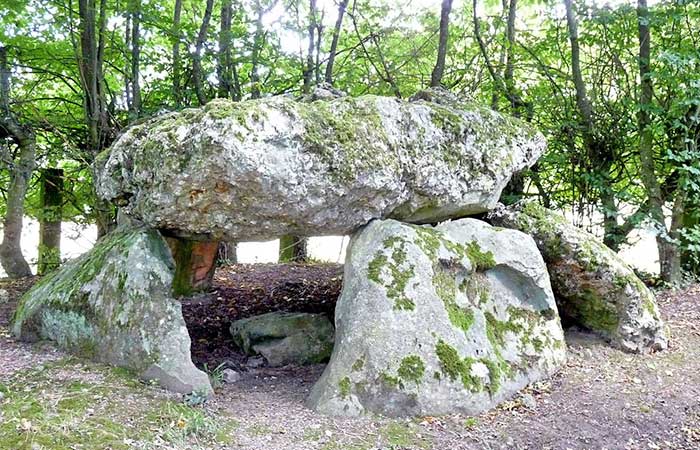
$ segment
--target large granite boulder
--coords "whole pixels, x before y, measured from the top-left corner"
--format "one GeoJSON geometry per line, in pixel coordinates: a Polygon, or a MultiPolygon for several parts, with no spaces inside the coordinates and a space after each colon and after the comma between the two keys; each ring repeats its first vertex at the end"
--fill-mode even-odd
{"type": "Polygon", "coordinates": [[[239,102],[217,99],[200,108],[165,114],[129,128],[96,162],[96,183],[98,195],[119,205],[124,213],[150,226],[187,238],[236,241],[272,239],[284,235],[308,235],[348,234],[374,218],[393,218],[410,222],[430,222],[482,212],[492,208],[512,175],[533,164],[545,149],[545,139],[524,122],[461,100],[442,90],[422,91],[410,101],[369,95],[302,102],[286,96],[239,102]]]}
{"type": "Polygon", "coordinates": [[[67,263],[37,283],[21,300],[13,318],[12,331],[17,338],[25,340],[47,339],[56,342],[62,348],[102,362],[131,369],[143,379],[156,380],[165,387],[176,392],[208,395],[212,389],[207,375],[195,367],[190,357],[190,339],[181,311],[181,304],[170,296],[173,271],[173,263],[168,247],[158,232],[153,230],[115,231],[100,240],[92,250],[67,263]]]}
{"type": "Polygon", "coordinates": [[[375,413],[391,416],[416,416],[459,412],[473,414],[491,408],[528,384],[554,373],[565,362],[565,342],[544,262],[532,238],[517,231],[494,228],[478,219],[464,219],[441,224],[436,227],[404,224],[393,220],[373,221],[353,236],[346,261],[343,290],[336,307],[336,344],[330,361],[321,378],[313,388],[307,404],[314,409],[325,414],[348,415],[375,413]]]}
{"type": "Polygon", "coordinates": [[[628,352],[647,352],[667,348],[666,329],[660,317],[654,296],[633,271],[620,257],[591,234],[570,224],[564,217],[533,202],[521,202],[509,207],[501,205],[488,215],[493,224],[519,230],[533,236],[547,264],[562,320],[582,326],[603,336],[616,346],[628,352]]]}
{"type": "Polygon", "coordinates": [[[327,361],[333,349],[334,329],[329,319],[323,314],[272,312],[261,315],[239,320],[232,323],[230,330],[235,343],[246,353],[250,355],[262,355],[270,366],[281,366],[289,364],[314,364],[327,361]]]}

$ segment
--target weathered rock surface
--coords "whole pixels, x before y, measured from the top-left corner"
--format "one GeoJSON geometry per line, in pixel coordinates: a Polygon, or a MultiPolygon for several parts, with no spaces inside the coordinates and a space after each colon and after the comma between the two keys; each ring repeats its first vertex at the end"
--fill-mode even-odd
{"type": "Polygon", "coordinates": [[[334,329],[328,318],[321,314],[273,312],[233,322],[230,329],[235,343],[249,355],[262,355],[270,366],[280,366],[288,364],[314,364],[328,360],[333,349],[334,329]]]}
{"type": "Polygon", "coordinates": [[[164,241],[157,231],[149,230],[115,231],[99,241],[91,251],[67,263],[35,285],[22,299],[14,316],[12,331],[17,338],[28,340],[47,339],[55,342],[62,348],[110,364],[131,369],[143,378],[156,380],[165,387],[175,392],[209,394],[211,386],[207,375],[195,367],[190,358],[190,339],[181,311],[180,303],[170,296],[173,268],[172,258],[164,241]]]}
{"type": "Polygon", "coordinates": [[[608,339],[615,345],[628,352],[645,352],[667,348],[666,330],[660,317],[654,296],[626,263],[593,235],[568,223],[564,217],[533,202],[524,202],[508,207],[501,205],[489,214],[489,218],[494,224],[520,230],[533,236],[547,264],[562,320],[580,325],[599,334],[608,339]]]}
{"type": "Polygon", "coordinates": [[[459,412],[473,414],[491,408],[528,384],[554,373],[565,361],[565,344],[544,261],[531,238],[517,231],[498,229],[476,219],[461,219],[434,227],[402,224],[392,220],[372,222],[353,236],[346,261],[343,291],[336,307],[336,344],[329,364],[312,391],[308,404],[317,411],[328,414],[347,415],[378,413],[390,416],[416,416],[459,412]]]}
{"type": "Polygon", "coordinates": [[[215,100],[203,107],[159,116],[127,130],[110,149],[98,158],[96,184],[100,196],[121,206],[123,212],[153,228],[164,229],[183,237],[237,241],[270,239],[285,235],[349,234],[373,218],[393,218],[410,222],[429,222],[483,212],[494,206],[512,174],[532,165],[545,149],[544,137],[520,121],[458,99],[443,90],[423,91],[411,101],[375,96],[349,97],[303,102],[284,96],[241,102],[215,100]]]}

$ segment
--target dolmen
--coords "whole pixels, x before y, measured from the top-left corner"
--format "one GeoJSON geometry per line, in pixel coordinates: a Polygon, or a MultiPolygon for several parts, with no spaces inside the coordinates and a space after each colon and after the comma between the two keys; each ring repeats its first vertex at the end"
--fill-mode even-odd
{"type": "Polygon", "coordinates": [[[11,328],[17,339],[48,339],[65,349],[128,369],[173,391],[208,396],[213,392],[208,377],[191,362],[189,338],[177,296],[209,285],[218,241],[272,240],[284,235],[351,234],[341,294],[336,307],[334,347],[328,364],[308,399],[308,406],[324,414],[410,416],[455,413],[475,414],[508,399],[528,384],[554,374],[567,360],[561,320],[589,329],[624,351],[642,353],[665,349],[668,337],[652,294],[613,252],[554,213],[529,202],[506,207],[497,203],[510,177],[534,164],[545,149],[544,137],[522,121],[473,104],[442,89],[429,89],[407,100],[369,95],[355,98],[320,95],[306,102],[285,96],[238,102],[217,99],[202,107],[161,115],[129,128],[94,164],[97,195],[119,207],[119,228],[100,240],[92,250],[41,279],[21,300],[11,328]]]}

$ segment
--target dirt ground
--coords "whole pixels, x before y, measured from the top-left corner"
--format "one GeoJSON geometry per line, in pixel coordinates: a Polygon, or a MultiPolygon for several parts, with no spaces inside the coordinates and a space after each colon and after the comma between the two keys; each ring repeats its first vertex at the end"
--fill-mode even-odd
{"type": "Polygon", "coordinates": [[[341,283],[340,265],[237,265],[218,272],[213,292],[182,300],[184,314],[193,338],[193,359],[210,369],[218,394],[204,405],[192,406],[154,386],[138,383],[127,373],[62,354],[46,344],[31,346],[11,340],[6,327],[18,297],[34,280],[0,283],[0,449],[142,449],[257,449],[262,450],[485,449],[700,449],[700,284],[674,292],[664,292],[658,295],[661,312],[670,328],[672,337],[669,350],[651,355],[629,355],[613,349],[595,337],[577,330],[568,330],[569,360],[565,367],[550,380],[532,385],[520,396],[490,412],[473,418],[459,415],[401,420],[370,417],[350,419],[317,415],[303,405],[309,391],[324,367],[247,368],[246,359],[231,344],[226,333],[229,321],[274,310],[332,313],[341,283]],[[242,380],[232,384],[220,383],[220,368],[229,367],[242,371],[242,380]]]}

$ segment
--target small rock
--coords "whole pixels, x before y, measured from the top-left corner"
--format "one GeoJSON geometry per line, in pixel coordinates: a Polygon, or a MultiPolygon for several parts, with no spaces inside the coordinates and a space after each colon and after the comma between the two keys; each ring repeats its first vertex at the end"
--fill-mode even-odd
{"type": "Polygon", "coordinates": [[[524,406],[529,409],[534,409],[537,405],[536,399],[530,394],[526,393],[525,393],[521,395],[521,401],[524,406]]]}
{"type": "Polygon", "coordinates": [[[3,304],[8,302],[10,297],[8,291],[4,289],[0,289],[0,304],[3,304]]]}
{"type": "Polygon", "coordinates": [[[0,392],[0,403],[4,400],[5,394],[2,392],[0,392]]]}
{"type": "Polygon", "coordinates": [[[264,365],[264,359],[261,357],[252,357],[247,360],[246,365],[249,368],[258,368],[264,365]]]}
{"type": "Polygon", "coordinates": [[[241,374],[231,369],[225,369],[222,373],[223,377],[223,381],[226,383],[233,383],[238,382],[241,378],[241,374]]]}

